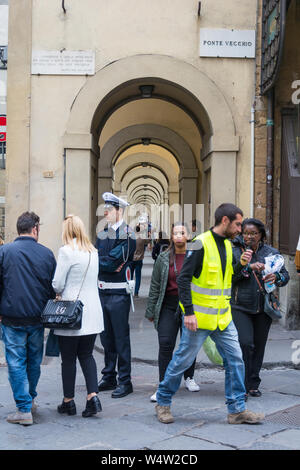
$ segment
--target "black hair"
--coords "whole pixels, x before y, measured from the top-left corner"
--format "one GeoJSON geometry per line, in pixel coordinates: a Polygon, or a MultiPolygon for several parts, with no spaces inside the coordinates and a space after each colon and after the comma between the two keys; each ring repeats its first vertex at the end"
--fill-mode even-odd
{"type": "Polygon", "coordinates": [[[140,232],[140,227],[141,226],[137,225],[135,230],[137,231],[135,232],[140,232]]]}
{"type": "Polygon", "coordinates": [[[216,209],[215,214],[215,226],[220,225],[224,216],[228,217],[229,221],[231,222],[236,219],[237,214],[239,214],[243,217],[243,213],[242,210],[235,205],[231,203],[223,203],[216,209]]]}
{"type": "Polygon", "coordinates": [[[38,215],[37,215],[33,212],[28,212],[28,211],[23,213],[18,217],[16,227],[17,227],[17,231],[19,235],[29,233],[27,234],[31,233],[34,227],[38,226],[40,219],[38,215]]]}
{"type": "Polygon", "coordinates": [[[246,225],[255,225],[259,231],[261,235],[261,239],[262,241],[266,239],[267,235],[266,236],[266,231],[264,223],[258,219],[254,218],[247,218],[243,221],[242,226],[242,233],[244,230],[246,225]]]}

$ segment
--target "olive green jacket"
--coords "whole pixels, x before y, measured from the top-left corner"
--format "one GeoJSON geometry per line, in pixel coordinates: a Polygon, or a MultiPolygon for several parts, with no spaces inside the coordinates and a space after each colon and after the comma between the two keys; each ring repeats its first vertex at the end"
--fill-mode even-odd
{"type": "Polygon", "coordinates": [[[160,254],[157,259],[154,265],[151,281],[146,310],[145,317],[149,319],[153,319],[155,328],[157,329],[160,313],[165,295],[168,280],[169,270],[169,251],[165,251],[160,254]]]}

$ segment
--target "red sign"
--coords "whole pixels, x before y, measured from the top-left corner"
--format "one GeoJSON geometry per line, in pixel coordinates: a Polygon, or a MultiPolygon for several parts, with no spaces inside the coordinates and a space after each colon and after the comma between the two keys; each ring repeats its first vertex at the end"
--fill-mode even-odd
{"type": "Polygon", "coordinates": [[[128,266],[125,273],[126,277],[126,280],[129,281],[131,280],[131,270],[128,266]]]}
{"type": "Polygon", "coordinates": [[[0,142],[5,142],[6,140],[6,115],[0,115],[0,142]]]}

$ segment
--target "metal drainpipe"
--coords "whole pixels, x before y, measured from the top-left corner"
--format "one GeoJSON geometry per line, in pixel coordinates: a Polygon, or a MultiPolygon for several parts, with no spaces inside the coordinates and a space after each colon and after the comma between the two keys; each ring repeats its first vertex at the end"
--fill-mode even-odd
{"type": "Polygon", "coordinates": [[[66,214],[66,150],[64,147],[63,158],[63,217],[65,220],[66,214]]]}
{"type": "Polygon", "coordinates": [[[274,164],[274,88],[272,87],[268,92],[268,97],[267,95],[268,103],[267,126],[267,151],[266,174],[266,224],[268,243],[272,245],[273,241],[273,186],[274,164]]]}

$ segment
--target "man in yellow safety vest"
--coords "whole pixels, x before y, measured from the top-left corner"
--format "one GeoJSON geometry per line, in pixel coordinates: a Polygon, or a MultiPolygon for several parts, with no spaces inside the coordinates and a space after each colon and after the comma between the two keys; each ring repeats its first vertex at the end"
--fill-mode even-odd
{"type": "Polygon", "coordinates": [[[206,232],[199,235],[189,244],[184,263],[177,281],[178,285],[181,311],[184,315],[182,333],[179,346],[167,368],[164,379],[160,384],[157,393],[156,413],[159,421],[165,423],[170,423],[174,421],[170,408],[172,397],[179,388],[183,372],[191,365],[208,335],[214,340],[223,359],[225,371],[225,391],[228,414],[228,420],[229,424],[257,423],[263,420],[264,415],[248,411],[245,406],[246,392],[244,384],[244,364],[236,330],[232,320],[230,302],[232,273],[237,272],[250,262],[252,250],[248,250],[243,253],[239,262],[233,269],[231,240],[241,232],[243,212],[236,206],[228,202],[218,207],[215,213],[215,226],[206,232]]]}

